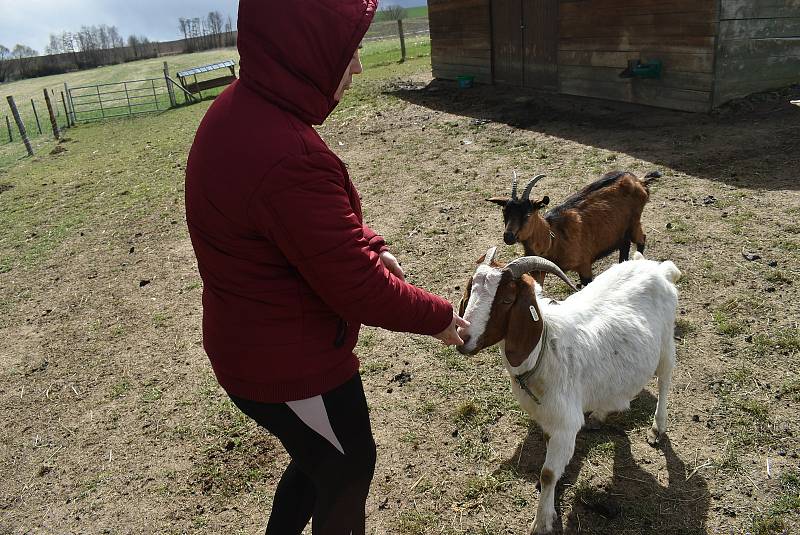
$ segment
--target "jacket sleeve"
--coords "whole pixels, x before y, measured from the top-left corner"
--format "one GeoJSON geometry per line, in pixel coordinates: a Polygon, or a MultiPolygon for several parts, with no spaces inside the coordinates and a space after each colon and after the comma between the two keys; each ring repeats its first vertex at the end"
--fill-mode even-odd
{"type": "Polygon", "coordinates": [[[389,249],[383,237],[379,235],[373,230],[365,224],[363,226],[363,232],[364,238],[368,241],[370,250],[374,251],[375,253],[380,255],[382,252],[389,251],[389,249]]]}
{"type": "MultiPolygon", "coordinates": [[[[346,181],[332,157],[323,153],[285,159],[277,168],[272,169],[251,201],[249,214],[254,224],[276,244],[309,285],[334,311],[347,320],[397,331],[433,335],[445,330],[452,320],[453,309],[449,302],[399,279],[384,268],[376,251],[372,249],[363,224],[355,213],[346,190],[346,181]]],[[[372,233],[373,244],[376,235],[372,233]]]]}

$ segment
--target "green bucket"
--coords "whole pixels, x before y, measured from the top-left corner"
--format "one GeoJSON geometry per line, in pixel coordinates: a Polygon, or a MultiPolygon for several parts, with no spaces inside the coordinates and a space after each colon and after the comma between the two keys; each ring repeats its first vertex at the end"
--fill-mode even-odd
{"type": "Polygon", "coordinates": [[[474,81],[474,76],[468,75],[457,76],[458,87],[464,89],[473,87],[474,81]]]}

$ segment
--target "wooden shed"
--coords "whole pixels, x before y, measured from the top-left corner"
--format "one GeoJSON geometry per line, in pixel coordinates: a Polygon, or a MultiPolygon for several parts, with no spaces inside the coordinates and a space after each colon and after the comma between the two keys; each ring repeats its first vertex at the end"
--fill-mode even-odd
{"type": "Polygon", "coordinates": [[[688,111],[706,112],[734,98],[800,82],[800,0],[428,0],[434,77],[448,79],[471,75],[479,83],[512,85],[573,95],[608,99],[688,111]]]}

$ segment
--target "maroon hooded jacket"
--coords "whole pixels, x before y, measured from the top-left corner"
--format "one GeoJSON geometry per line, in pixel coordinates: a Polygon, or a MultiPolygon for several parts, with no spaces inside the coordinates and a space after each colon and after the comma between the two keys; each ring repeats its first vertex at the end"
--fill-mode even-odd
{"type": "Polygon", "coordinates": [[[232,395],[261,402],[280,402],[313,397],[341,385],[359,369],[353,350],[362,323],[392,330],[431,335],[445,330],[452,320],[452,306],[446,301],[400,280],[383,267],[378,254],[386,248],[383,239],[364,225],[359,197],[343,163],[330,150],[311,125],[322,123],[337,104],[332,97],[375,13],[377,0],[306,0],[300,1],[240,0],[238,46],[241,56],[241,78],[216,99],[201,124],[189,156],[186,178],[186,206],[188,226],[203,281],[203,343],[220,384],[232,395]]]}

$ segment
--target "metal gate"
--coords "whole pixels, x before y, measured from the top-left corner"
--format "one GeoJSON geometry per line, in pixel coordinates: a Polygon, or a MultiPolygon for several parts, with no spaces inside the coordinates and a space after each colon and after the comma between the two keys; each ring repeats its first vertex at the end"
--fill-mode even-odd
{"type": "Polygon", "coordinates": [[[68,88],[69,100],[73,122],[88,122],[112,118],[138,115],[163,111],[170,108],[170,98],[166,80],[162,78],[156,78],[68,88]]]}
{"type": "Polygon", "coordinates": [[[491,0],[492,18],[494,81],[498,83],[544,89],[557,89],[558,4],[558,0],[491,0]]]}

